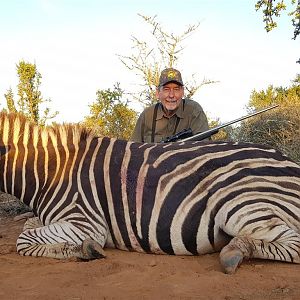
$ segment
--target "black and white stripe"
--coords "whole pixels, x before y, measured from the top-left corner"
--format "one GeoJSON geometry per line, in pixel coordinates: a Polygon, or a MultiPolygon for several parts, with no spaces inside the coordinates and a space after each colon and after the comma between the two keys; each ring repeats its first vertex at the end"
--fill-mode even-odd
{"type": "Polygon", "coordinates": [[[63,258],[71,256],[84,257],[79,249],[84,240],[91,239],[102,247],[107,246],[143,252],[185,255],[203,254],[221,250],[231,240],[221,253],[221,261],[225,269],[230,273],[228,263],[239,255],[287,261],[299,262],[300,244],[299,232],[300,228],[300,167],[277,151],[266,146],[250,144],[217,142],[195,142],[160,144],[143,144],[98,137],[78,126],[59,126],[55,128],[38,128],[19,116],[2,114],[0,118],[0,143],[1,157],[0,164],[1,190],[16,196],[31,207],[41,223],[36,226],[28,225],[17,241],[18,250],[21,254],[63,258]]]}

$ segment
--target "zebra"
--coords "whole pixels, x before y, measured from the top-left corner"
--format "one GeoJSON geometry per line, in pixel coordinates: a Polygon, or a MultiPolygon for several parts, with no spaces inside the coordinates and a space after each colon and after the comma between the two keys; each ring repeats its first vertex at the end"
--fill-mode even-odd
{"type": "Polygon", "coordinates": [[[262,145],[221,141],[161,143],[140,143],[98,136],[90,130],[75,124],[66,124],[41,128],[32,123],[19,114],[10,114],[2,112],[0,116],[0,190],[15,196],[31,208],[35,216],[26,221],[22,232],[17,239],[17,253],[26,256],[41,256],[62,259],[76,258],[80,260],[87,260],[105,257],[104,247],[145,253],[179,255],[200,255],[220,251],[220,263],[224,273],[233,274],[244,259],[256,258],[300,263],[300,166],[276,150],[262,145]]]}

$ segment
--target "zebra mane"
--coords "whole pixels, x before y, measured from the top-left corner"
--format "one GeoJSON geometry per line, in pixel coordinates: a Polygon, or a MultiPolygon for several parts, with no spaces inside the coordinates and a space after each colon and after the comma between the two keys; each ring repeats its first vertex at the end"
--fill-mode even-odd
{"type": "Polygon", "coordinates": [[[64,144],[77,142],[77,143],[88,138],[92,138],[97,137],[93,131],[89,129],[78,123],[72,123],[56,124],[48,126],[38,126],[33,122],[27,119],[25,115],[20,113],[9,113],[2,111],[0,114],[0,132],[1,138],[5,143],[5,139],[8,142],[16,142],[21,138],[28,141],[30,137],[34,140],[42,139],[45,144],[50,137],[53,142],[59,141],[64,144]]]}

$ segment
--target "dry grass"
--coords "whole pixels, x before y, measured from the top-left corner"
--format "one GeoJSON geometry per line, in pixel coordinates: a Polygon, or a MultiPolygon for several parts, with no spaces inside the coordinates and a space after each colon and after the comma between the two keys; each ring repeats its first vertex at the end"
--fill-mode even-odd
{"type": "Polygon", "coordinates": [[[250,142],[268,145],[280,151],[284,154],[292,159],[300,165],[300,107],[295,106],[292,110],[288,108],[284,108],[278,109],[274,112],[270,112],[252,118],[244,122],[235,133],[234,140],[239,141],[250,142]]]}
{"type": "Polygon", "coordinates": [[[0,192],[0,218],[3,217],[10,217],[18,215],[26,212],[31,211],[29,207],[24,204],[16,198],[14,196],[0,192]]]}

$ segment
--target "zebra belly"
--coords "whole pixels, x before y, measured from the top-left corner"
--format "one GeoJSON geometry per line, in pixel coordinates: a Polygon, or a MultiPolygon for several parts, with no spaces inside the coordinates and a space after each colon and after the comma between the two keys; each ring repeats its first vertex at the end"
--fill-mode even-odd
{"type": "Polygon", "coordinates": [[[221,230],[216,230],[213,244],[210,242],[207,230],[207,226],[201,226],[195,231],[190,228],[181,228],[175,225],[167,228],[159,228],[155,226],[155,228],[148,227],[148,231],[144,229],[140,232],[130,226],[130,229],[127,228],[126,232],[120,231],[117,238],[115,230],[112,238],[108,240],[105,246],[111,248],[115,248],[123,250],[156,254],[183,255],[198,255],[211,253],[220,251],[231,239],[231,238],[221,230]]]}

